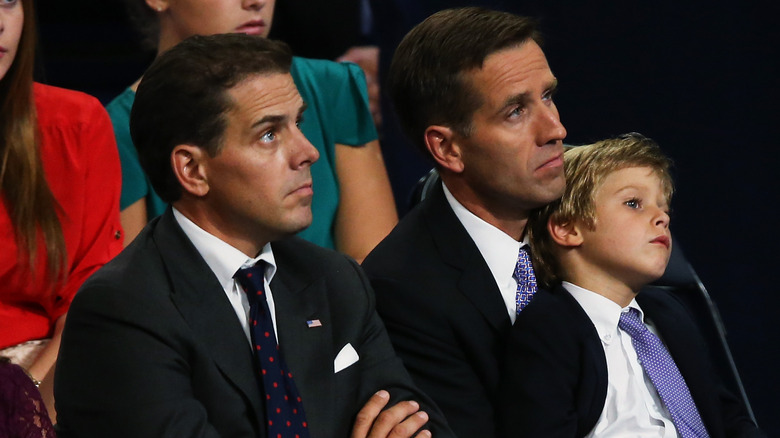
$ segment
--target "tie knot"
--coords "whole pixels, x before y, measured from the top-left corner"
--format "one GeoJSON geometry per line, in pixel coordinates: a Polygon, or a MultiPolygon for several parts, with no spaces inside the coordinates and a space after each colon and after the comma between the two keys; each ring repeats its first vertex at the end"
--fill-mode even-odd
{"type": "Polygon", "coordinates": [[[535,277],[533,267],[528,249],[522,246],[519,250],[516,265],[513,276],[518,282],[525,281],[529,281],[532,277],[535,284],[535,277]]]}
{"type": "Polygon", "coordinates": [[[516,312],[518,313],[529,304],[538,289],[535,275],[528,250],[524,247],[520,247],[518,257],[513,276],[517,283],[516,308],[516,312]]]}
{"type": "Polygon", "coordinates": [[[265,263],[261,261],[250,267],[241,268],[237,271],[234,277],[250,299],[250,301],[254,300],[255,298],[264,297],[264,279],[265,263]]]}
{"type": "Polygon", "coordinates": [[[622,312],[619,319],[618,327],[628,333],[633,338],[647,330],[647,328],[641,320],[638,309],[631,308],[626,312],[622,312]]]}

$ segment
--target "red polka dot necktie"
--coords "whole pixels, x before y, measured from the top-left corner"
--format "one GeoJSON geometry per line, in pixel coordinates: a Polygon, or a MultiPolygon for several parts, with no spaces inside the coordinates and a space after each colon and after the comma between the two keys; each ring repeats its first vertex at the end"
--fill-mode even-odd
{"type": "Polygon", "coordinates": [[[531,261],[530,256],[526,247],[520,247],[517,261],[513,276],[517,283],[516,308],[518,315],[526,305],[528,305],[537,291],[537,282],[531,261]]]}
{"type": "Polygon", "coordinates": [[[282,357],[276,338],[263,284],[265,263],[261,261],[249,268],[241,268],[234,276],[246,293],[250,304],[250,313],[249,317],[250,331],[263,384],[266,400],[267,429],[269,438],[309,438],[308,425],[306,421],[301,398],[294,383],[292,375],[282,357]]]}
{"type": "Polygon", "coordinates": [[[641,320],[638,309],[631,308],[627,311],[622,313],[617,326],[631,336],[633,344],[642,367],[656,389],[661,400],[668,410],[679,435],[684,438],[700,438],[709,437],[696,406],[685,381],[669,352],[658,337],[653,334],[641,320]]]}

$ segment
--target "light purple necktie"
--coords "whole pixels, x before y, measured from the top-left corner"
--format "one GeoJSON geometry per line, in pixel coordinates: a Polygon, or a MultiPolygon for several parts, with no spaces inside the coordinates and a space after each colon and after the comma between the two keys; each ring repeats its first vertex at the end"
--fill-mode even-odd
{"type": "Polygon", "coordinates": [[[641,320],[637,309],[632,308],[620,315],[618,327],[630,335],[640,363],[656,389],[661,400],[668,410],[679,435],[684,438],[703,438],[709,436],[683,377],[670,354],[659,338],[653,334],[641,320]]]}
{"type": "Polygon", "coordinates": [[[528,252],[525,247],[521,247],[519,251],[516,265],[513,276],[517,283],[516,306],[516,312],[519,314],[524,307],[529,304],[537,290],[537,283],[530,257],[528,252]]]}

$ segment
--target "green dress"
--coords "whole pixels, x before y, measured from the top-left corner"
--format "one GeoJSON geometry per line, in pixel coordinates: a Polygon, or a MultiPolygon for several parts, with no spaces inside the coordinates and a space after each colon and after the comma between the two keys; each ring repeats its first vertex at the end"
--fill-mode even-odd
{"type": "MultiPolygon", "coordinates": [[[[310,227],[300,233],[300,237],[324,247],[334,248],[333,226],[339,202],[339,187],[335,167],[335,144],[360,146],[377,139],[377,134],[369,108],[366,84],[362,70],[356,64],[293,57],[291,74],[302,97],[307,106],[301,128],[304,134],[320,153],[320,158],[312,167],[314,194],[312,203],[313,221],[310,227]]],[[[107,105],[107,109],[113,124],[122,167],[122,190],[119,208],[124,209],[141,199],[146,199],[149,220],[162,213],[167,206],[154,191],[140,164],[138,154],[132,142],[129,130],[129,115],[136,94],[128,88],[107,105]]]]}

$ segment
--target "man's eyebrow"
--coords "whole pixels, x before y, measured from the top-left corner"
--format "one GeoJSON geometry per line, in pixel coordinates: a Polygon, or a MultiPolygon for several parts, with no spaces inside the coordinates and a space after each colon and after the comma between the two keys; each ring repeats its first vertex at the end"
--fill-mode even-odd
{"type": "MultiPolygon", "coordinates": [[[[283,123],[289,118],[285,115],[278,115],[270,114],[272,115],[267,115],[252,124],[252,129],[265,124],[278,124],[283,123]]],[[[301,106],[296,117],[300,117],[303,113],[309,106],[304,102],[301,106]]]]}
{"type": "MultiPolygon", "coordinates": [[[[524,107],[530,99],[530,92],[526,91],[512,96],[506,99],[499,112],[503,112],[507,108],[515,106],[524,107]]],[[[553,78],[547,85],[544,89],[544,94],[554,94],[558,87],[558,82],[557,78],[553,78]]]]}
{"type": "Polygon", "coordinates": [[[524,107],[529,100],[530,96],[530,92],[525,92],[518,94],[508,97],[498,112],[502,112],[507,108],[515,106],[524,107]]]}
{"type": "Polygon", "coordinates": [[[557,91],[558,87],[558,83],[559,83],[557,78],[553,78],[553,80],[549,82],[549,83],[545,89],[547,93],[554,93],[557,91]]]}
{"type": "Polygon", "coordinates": [[[269,124],[278,124],[282,123],[287,119],[287,115],[275,115],[267,115],[252,124],[251,128],[254,129],[262,125],[269,124]]]}

